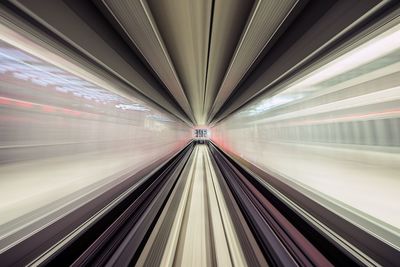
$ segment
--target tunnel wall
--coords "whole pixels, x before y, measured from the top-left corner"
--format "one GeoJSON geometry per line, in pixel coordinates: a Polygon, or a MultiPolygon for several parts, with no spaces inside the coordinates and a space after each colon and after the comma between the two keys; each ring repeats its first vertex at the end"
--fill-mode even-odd
{"type": "Polygon", "coordinates": [[[400,66],[400,29],[398,25],[366,37],[351,48],[336,55],[330,55],[320,66],[297,78],[261,96],[212,128],[212,140],[221,148],[244,159],[271,174],[291,184],[299,190],[310,190],[329,203],[334,203],[345,210],[364,218],[360,221],[346,218],[358,224],[372,224],[386,227],[399,236],[400,222],[400,212],[398,190],[400,186],[400,66]]]}
{"type": "Polygon", "coordinates": [[[72,201],[86,201],[89,194],[94,197],[93,192],[102,193],[99,188],[110,188],[161,159],[176,153],[191,140],[191,129],[181,121],[155,105],[135,96],[134,92],[120,88],[109,80],[99,77],[95,79],[85,71],[49,51],[45,51],[26,38],[1,26],[0,33],[0,197],[0,234],[6,234],[29,225],[36,220],[55,212],[72,201]]]}

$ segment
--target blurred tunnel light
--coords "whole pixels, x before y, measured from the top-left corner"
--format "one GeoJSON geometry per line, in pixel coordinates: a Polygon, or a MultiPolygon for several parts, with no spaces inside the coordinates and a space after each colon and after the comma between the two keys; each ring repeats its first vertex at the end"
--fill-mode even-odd
{"type": "Polygon", "coordinates": [[[361,40],[362,44],[341,56],[330,55],[329,62],[302,78],[295,80],[276,93],[272,91],[261,96],[212,128],[212,140],[226,150],[243,158],[307,195],[314,194],[314,199],[343,217],[375,234],[393,246],[400,247],[400,166],[400,24],[398,23],[388,30],[378,29],[376,33],[365,37],[361,40]]]}
{"type": "Polygon", "coordinates": [[[12,243],[19,242],[18,235],[12,236],[13,232],[20,231],[29,234],[53,220],[56,213],[67,214],[73,209],[82,205],[89,199],[94,198],[124,181],[147,166],[180,150],[191,139],[191,133],[187,126],[155,106],[140,99],[133,93],[125,93],[124,88],[119,88],[119,84],[106,81],[59,56],[55,55],[15,32],[0,24],[0,202],[0,252],[12,243]]]}
{"type": "MultiPolygon", "coordinates": [[[[335,59],[304,77],[291,83],[276,94],[272,96],[264,98],[261,97],[248,111],[244,110],[242,112],[246,113],[250,116],[254,114],[263,113],[270,110],[316,94],[327,92],[328,87],[332,90],[338,90],[342,89],[339,84],[343,82],[349,83],[355,78],[360,78],[363,74],[367,74],[371,75],[369,69],[358,71],[351,75],[351,71],[364,66],[373,65],[377,65],[376,61],[386,56],[393,59],[400,56],[400,25],[398,25],[383,33],[335,59]],[[343,77],[340,75],[346,75],[343,77]]],[[[399,66],[397,61],[392,62],[387,59],[389,66],[382,65],[380,68],[386,74],[397,72],[399,66]]],[[[379,66],[376,67],[379,71],[379,66]]],[[[373,74],[376,75],[383,75],[381,74],[373,74]]]]}
{"type": "MultiPolygon", "coordinates": [[[[38,76],[53,76],[55,73],[59,83],[68,84],[74,84],[80,86],[94,84],[96,87],[105,89],[115,94],[115,98],[119,96],[128,99],[136,101],[132,94],[118,87],[106,79],[89,71],[81,66],[79,67],[76,66],[77,62],[71,62],[70,60],[63,57],[37,43],[34,39],[27,38],[24,34],[17,32],[5,25],[0,24],[0,40],[1,40],[10,45],[0,48],[0,56],[4,55],[10,62],[5,63],[8,65],[11,61],[14,71],[24,69],[30,72],[35,72],[43,73],[38,76]],[[15,63],[27,61],[25,62],[35,63],[35,70],[23,64],[15,63]],[[44,64],[41,59],[45,59],[48,64],[44,64]],[[76,78],[70,79],[71,74],[76,78]]],[[[0,66],[0,73],[3,67],[4,66],[0,66]]]]}
{"type": "Polygon", "coordinates": [[[383,33],[375,38],[347,53],[334,60],[321,68],[317,70],[301,81],[296,83],[293,87],[287,89],[292,90],[298,90],[307,89],[311,86],[343,73],[377,59],[386,55],[400,48],[400,25],[397,25],[388,31],[383,33]]]}

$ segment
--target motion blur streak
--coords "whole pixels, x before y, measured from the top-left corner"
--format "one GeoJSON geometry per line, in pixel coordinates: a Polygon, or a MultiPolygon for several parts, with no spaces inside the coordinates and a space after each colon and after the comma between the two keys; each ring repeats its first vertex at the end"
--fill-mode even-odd
{"type": "Polygon", "coordinates": [[[211,166],[210,156],[206,145],[198,145],[195,149],[193,157],[196,164],[192,164],[187,178],[185,176],[186,188],[184,198],[191,197],[181,202],[178,212],[179,216],[173,216],[176,218],[174,225],[168,240],[167,249],[163,256],[161,263],[162,266],[192,266],[198,264],[202,266],[248,266],[244,257],[230,217],[214,170],[211,166]],[[176,229],[181,229],[179,234],[176,229]],[[215,248],[213,252],[211,248],[215,248]]]}
{"type": "Polygon", "coordinates": [[[400,1],[393,0],[77,0],[2,0],[0,4],[0,267],[39,266],[73,267],[92,266],[188,266],[314,267],[319,266],[400,266],[400,1]]]}
{"type": "Polygon", "coordinates": [[[83,79],[44,60],[0,40],[0,215],[0,252],[14,242],[19,242],[18,238],[6,239],[16,231],[25,228],[28,233],[36,230],[35,221],[48,217],[48,221],[54,220],[51,214],[61,211],[67,213],[66,204],[74,202],[76,208],[89,199],[94,198],[107,188],[122,182],[126,174],[132,174],[163,157],[177,152],[188,142],[190,135],[187,126],[156,108],[139,100],[133,101],[96,85],[90,81],[83,79]]]}
{"type": "Polygon", "coordinates": [[[296,188],[318,202],[331,209],[353,223],[375,233],[395,247],[400,247],[400,210],[398,189],[400,188],[400,97],[400,24],[361,44],[356,48],[336,58],[301,78],[281,87],[278,91],[267,93],[211,129],[212,139],[216,144],[228,151],[239,156],[296,188]]]}

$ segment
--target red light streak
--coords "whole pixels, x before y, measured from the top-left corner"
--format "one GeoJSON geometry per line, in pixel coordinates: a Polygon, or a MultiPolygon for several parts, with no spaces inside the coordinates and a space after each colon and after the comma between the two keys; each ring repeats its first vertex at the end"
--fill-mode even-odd
{"type": "Polygon", "coordinates": [[[41,105],[41,107],[42,111],[50,113],[56,111],[55,107],[50,106],[46,105],[41,105]]]}
{"type": "Polygon", "coordinates": [[[82,112],[75,110],[68,109],[64,108],[60,108],[55,106],[48,105],[35,103],[26,101],[19,100],[5,97],[0,97],[0,105],[9,106],[13,106],[19,108],[32,108],[39,107],[41,111],[49,113],[62,112],[65,114],[75,116],[79,116],[83,113],[82,112]]]}
{"type": "Polygon", "coordinates": [[[32,108],[34,104],[33,103],[19,100],[15,100],[12,102],[15,106],[19,107],[26,108],[32,108]]]}

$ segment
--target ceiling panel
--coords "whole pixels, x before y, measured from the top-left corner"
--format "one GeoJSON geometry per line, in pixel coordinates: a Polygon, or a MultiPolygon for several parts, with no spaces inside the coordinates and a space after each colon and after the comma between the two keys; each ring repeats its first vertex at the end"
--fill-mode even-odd
{"type": "Polygon", "coordinates": [[[362,1],[350,0],[191,0],[95,0],[88,1],[70,0],[8,0],[14,11],[35,24],[39,28],[73,51],[74,55],[105,71],[131,89],[137,91],[187,123],[201,125],[218,121],[231,114],[265,90],[275,90],[277,85],[297,75],[355,34],[390,6],[395,7],[394,1],[366,0],[362,1]]]}
{"type": "Polygon", "coordinates": [[[10,2],[23,12],[44,29],[47,30],[46,34],[53,33],[53,38],[56,38],[65,45],[73,48],[77,57],[83,57],[92,63],[103,68],[129,86],[132,90],[136,90],[168,111],[189,124],[191,124],[189,119],[168,95],[164,92],[164,88],[158,83],[129,47],[124,43],[121,37],[109,23],[104,18],[97,9],[90,1],[62,0],[43,0],[39,1],[21,0],[11,0],[10,2]]]}
{"type": "Polygon", "coordinates": [[[279,84],[295,76],[301,75],[301,72],[320,59],[344,42],[348,38],[352,38],[358,30],[362,29],[365,25],[390,4],[388,1],[367,0],[363,1],[326,1],[311,1],[306,7],[284,32],[284,34],[274,46],[266,55],[251,74],[226,102],[213,119],[214,123],[220,121],[234,112],[254,98],[258,96],[265,91],[273,91],[277,89],[279,84]]]}
{"type": "Polygon", "coordinates": [[[236,47],[247,21],[255,1],[231,0],[220,0],[215,2],[213,13],[212,26],[207,76],[203,113],[203,119],[206,119],[216,96],[236,47]]]}
{"type": "Polygon", "coordinates": [[[118,1],[108,0],[101,0],[102,3],[109,13],[115,20],[128,37],[130,42],[136,47],[173,96],[174,96],[178,103],[189,117],[193,119],[192,111],[174,67],[171,61],[169,54],[159,33],[156,25],[146,1],[134,0],[122,0],[118,1]]]}
{"type": "Polygon", "coordinates": [[[267,44],[298,2],[297,0],[277,0],[267,1],[259,0],[255,5],[233,56],[215,100],[209,118],[211,118],[216,114],[254,62],[267,44]]]}
{"type": "Polygon", "coordinates": [[[197,124],[202,124],[205,122],[203,112],[203,103],[205,94],[206,74],[208,58],[208,53],[212,11],[212,0],[193,1],[175,0],[168,1],[148,0],[148,4],[155,20],[159,31],[163,39],[189,101],[197,124]]]}

